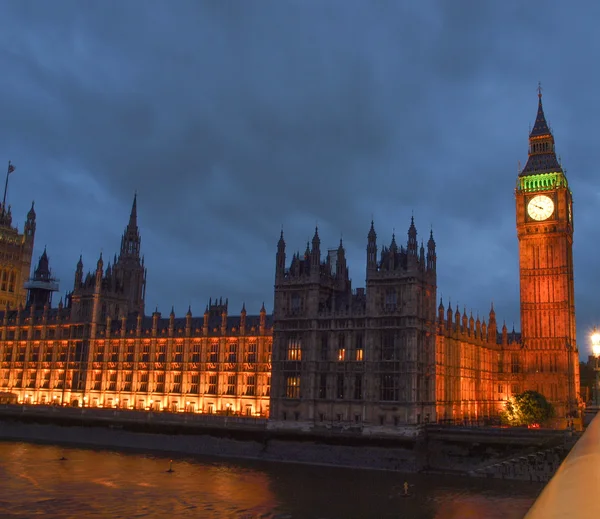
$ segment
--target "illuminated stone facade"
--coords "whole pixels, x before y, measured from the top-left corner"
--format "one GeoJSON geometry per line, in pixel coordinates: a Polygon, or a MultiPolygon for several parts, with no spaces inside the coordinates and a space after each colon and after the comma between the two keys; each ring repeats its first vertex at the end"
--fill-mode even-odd
{"type": "Polygon", "coordinates": [[[271,420],[274,426],[288,427],[297,422],[301,428],[309,422],[326,426],[353,426],[383,428],[441,420],[474,421],[496,416],[502,404],[498,389],[498,354],[507,338],[497,334],[494,310],[490,312],[489,325],[457,312],[454,318],[449,308],[447,319],[441,302],[436,316],[436,250],[432,232],[426,245],[418,246],[416,227],[411,219],[406,247],[397,245],[395,235],[388,247],[383,247],[378,258],[377,237],[373,223],[367,237],[367,256],[366,289],[352,290],[343,244],[321,258],[318,230],[303,256],[296,254],[286,269],[285,242],[281,234],[276,259],[272,409],[271,420]]]}
{"type": "Polygon", "coordinates": [[[26,304],[27,292],[24,285],[29,276],[31,266],[36,226],[36,216],[33,204],[26,217],[23,233],[19,233],[18,229],[12,225],[12,213],[10,205],[4,209],[0,203],[0,307],[4,307],[8,304],[12,309],[26,304]]]}
{"type": "Polygon", "coordinates": [[[529,155],[527,163],[519,175],[516,190],[516,220],[519,245],[521,322],[522,338],[520,344],[506,349],[502,361],[504,368],[500,378],[506,385],[515,385],[522,390],[531,389],[540,391],[551,401],[560,417],[576,415],[580,404],[579,391],[579,359],[576,334],[573,257],[572,250],[574,225],[573,220],[572,197],[565,172],[556,157],[554,138],[545,119],[540,91],[536,121],[529,137],[529,155]]]}
{"type": "Polygon", "coordinates": [[[84,275],[82,258],[77,265],[73,290],[53,309],[50,296],[56,289],[45,250],[29,283],[29,299],[25,307],[25,291],[20,289],[28,274],[35,231],[35,214],[32,206],[22,236],[11,226],[10,213],[3,214],[0,227],[1,289],[5,310],[0,315],[0,393],[14,394],[22,402],[268,416],[272,427],[348,427],[389,429],[432,421],[477,421],[497,415],[508,397],[527,389],[540,390],[554,405],[560,418],[577,411],[579,379],[575,326],[572,249],[573,220],[571,195],[566,177],[554,154],[554,141],[545,121],[540,98],[538,116],[530,137],[529,160],[518,179],[516,202],[521,282],[521,334],[498,329],[493,306],[486,321],[440,303],[437,309],[436,246],[432,232],[419,246],[414,219],[410,223],[406,245],[398,246],[394,235],[389,246],[378,247],[373,222],[366,238],[366,288],[352,289],[343,245],[322,255],[318,230],[303,255],[294,254],[288,267],[283,232],[277,247],[273,318],[263,308],[258,315],[229,316],[227,301],[211,301],[202,317],[162,317],[158,311],[147,317],[144,305],[146,278],[135,198],[118,256],[105,267],[101,254],[94,271],[84,275]],[[553,199],[553,210],[546,216],[527,211],[533,197],[542,194],[553,199]]]}
{"type": "Polygon", "coordinates": [[[98,261],[95,272],[84,276],[81,257],[76,269],[74,288],[63,305],[62,298],[57,308],[50,308],[50,295],[54,289],[45,250],[31,283],[30,304],[26,309],[5,309],[1,317],[0,364],[0,391],[15,394],[18,400],[26,403],[76,405],[269,416],[270,361],[272,339],[271,320],[263,307],[259,315],[248,316],[244,307],[239,316],[229,316],[227,302],[210,302],[202,318],[193,318],[190,309],[184,318],[176,318],[173,312],[165,319],[156,311],[150,316],[144,316],[145,270],[140,252],[141,241],[137,226],[137,207],[134,199],[130,220],[122,239],[120,254],[104,269],[102,256],[98,261]]]}

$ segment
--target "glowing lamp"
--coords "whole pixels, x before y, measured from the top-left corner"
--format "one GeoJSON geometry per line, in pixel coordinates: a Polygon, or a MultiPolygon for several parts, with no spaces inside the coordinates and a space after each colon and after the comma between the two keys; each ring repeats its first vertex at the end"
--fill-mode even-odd
{"type": "Polygon", "coordinates": [[[596,357],[600,357],[600,331],[599,333],[595,327],[594,330],[591,336],[592,348],[593,355],[596,357]]]}

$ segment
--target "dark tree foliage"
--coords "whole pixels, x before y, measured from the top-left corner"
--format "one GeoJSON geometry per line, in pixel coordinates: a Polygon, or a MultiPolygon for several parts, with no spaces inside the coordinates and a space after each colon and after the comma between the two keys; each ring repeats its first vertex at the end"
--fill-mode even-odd
{"type": "Polygon", "coordinates": [[[554,408],[546,399],[542,394],[536,391],[529,390],[518,394],[511,398],[506,402],[505,409],[501,414],[502,422],[508,425],[518,426],[538,424],[542,424],[554,416],[554,408]]]}

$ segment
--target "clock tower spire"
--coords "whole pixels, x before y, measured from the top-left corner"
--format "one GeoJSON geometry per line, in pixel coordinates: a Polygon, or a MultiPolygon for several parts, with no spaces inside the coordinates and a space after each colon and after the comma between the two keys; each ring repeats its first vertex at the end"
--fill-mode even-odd
{"type": "Polygon", "coordinates": [[[556,157],[554,137],[545,118],[540,87],[538,91],[538,108],[535,123],[529,135],[529,154],[527,163],[518,176],[516,191],[516,222],[519,245],[521,328],[522,332],[522,357],[520,365],[517,369],[523,388],[540,391],[554,406],[558,417],[574,416],[578,409],[579,377],[575,320],[573,261],[572,252],[573,234],[572,195],[564,172],[556,157]]]}

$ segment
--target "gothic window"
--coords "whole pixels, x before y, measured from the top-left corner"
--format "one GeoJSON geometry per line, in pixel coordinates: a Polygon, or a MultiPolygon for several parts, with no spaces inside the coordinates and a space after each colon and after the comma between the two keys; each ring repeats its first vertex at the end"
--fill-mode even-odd
{"type": "Polygon", "coordinates": [[[236,375],[229,375],[227,379],[227,395],[235,395],[236,393],[236,375]]]}
{"type": "Polygon", "coordinates": [[[255,375],[249,375],[246,380],[246,395],[249,396],[254,396],[255,394],[256,379],[255,375]]]}
{"type": "Polygon", "coordinates": [[[139,375],[139,391],[143,392],[147,392],[148,390],[148,384],[149,376],[148,372],[140,372],[139,375]]]}
{"type": "Polygon", "coordinates": [[[236,363],[237,361],[237,343],[233,342],[229,344],[228,358],[228,362],[231,363],[236,363]]]}
{"type": "Polygon", "coordinates": [[[338,361],[344,361],[345,359],[346,350],[345,345],[345,337],[343,333],[340,333],[338,337],[338,353],[337,357],[338,361]]]}
{"type": "Polygon", "coordinates": [[[150,358],[150,344],[145,343],[142,346],[141,356],[140,361],[143,362],[149,362],[150,358]]]}
{"type": "Polygon", "coordinates": [[[296,374],[290,374],[285,377],[286,398],[294,399],[298,399],[300,396],[300,376],[296,374]]]}
{"type": "Polygon", "coordinates": [[[257,344],[254,342],[252,342],[248,344],[246,356],[246,362],[251,363],[255,363],[256,361],[256,354],[257,344]]]}
{"type": "Polygon", "coordinates": [[[385,361],[394,360],[395,357],[394,352],[394,336],[392,332],[383,332],[381,340],[382,341],[381,348],[382,346],[381,353],[381,358],[385,361]]]}
{"type": "Polygon", "coordinates": [[[361,376],[360,374],[355,376],[354,391],[354,399],[357,400],[362,400],[363,396],[362,379],[362,374],[361,376]]]}
{"type": "Polygon", "coordinates": [[[177,344],[173,356],[173,362],[180,363],[182,362],[183,353],[182,352],[182,344],[177,344]]]}
{"type": "Polygon", "coordinates": [[[157,346],[157,350],[156,354],[157,362],[165,363],[166,359],[166,348],[165,344],[160,344],[162,345],[157,346]]]}
{"type": "Polygon", "coordinates": [[[200,361],[200,343],[198,342],[193,342],[190,346],[190,362],[195,363],[201,362],[200,361]]]}
{"type": "Polygon", "coordinates": [[[364,349],[363,351],[364,346],[363,342],[364,338],[362,333],[358,333],[356,336],[356,355],[355,360],[358,361],[363,361],[364,349]]]}
{"type": "Polygon", "coordinates": [[[519,373],[520,371],[519,356],[520,355],[512,353],[514,354],[511,354],[511,372],[514,373],[519,373]]]}
{"type": "Polygon", "coordinates": [[[389,289],[386,291],[385,300],[385,305],[387,310],[392,310],[396,309],[397,303],[397,293],[395,289],[389,289]]]}
{"type": "Polygon", "coordinates": [[[6,270],[2,270],[1,281],[1,283],[0,287],[1,291],[6,291],[7,289],[7,274],[6,270]]]}
{"type": "Polygon", "coordinates": [[[380,386],[380,400],[385,401],[396,401],[398,398],[398,391],[395,380],[393,375],[387,374],[381,375],[380,386]]]}
{"type": "Polygon", "coordinates": [[[295,293],[291,295],[291,308],[292,312],[299,312],[301,307],[301,299],[299,294],[295,293]]]}
{"type": "Polygon", "coordinates": [[[321,350],[320,348],[321,356],[320,354],[321,360],[327,361],[328,359],[328,338],[327,333],[324,333],[321,337],[321,350]]]}
{"type": "Polygon", "coordinates": [[[8,287],[8,291],[13,294],[15,290],[16,276],[15,272],[10,272],[8,287]]]}
{"type": "Polygon", "coordinates": [[[336,386],[336,398],[339,399],[344,399],[344,376],[343,374],[339,374],[337,375],[336,386]]]}
{"type": "Polygon", "coordinates": [[[319,399],[325,399],[327,395],[327,375],[323,373],[323,374],[320,375],[319,382],[319,389],[318,393],[319,399]]]}
{"type": "Polygon", "coordinates": [[[294,361],[301,361],[301,340],[294,334],[289,337],[288,341],[287,350],[287,360],[294,361]]]}
{"type": "Polygon", "coordinates": [[[133,362],[134,360],[135,344],[131,343],[127,345],[126,360],[126,362],[133,362]]]}
{"type": "Polygon", "coordinates": [[[214,363],[218,362],[219,349],[219,345],[217,341],[213,341],[215,342],[211,342],[210,353],[209,358],[209,362],[214,363]]]}
{"type": "Polygon", "coordinates": [[[217,375],[215,374],[211,374],[208,378],[208,388],[206,392],[207,394],[216,395],[217,393],[217,375]]]}

